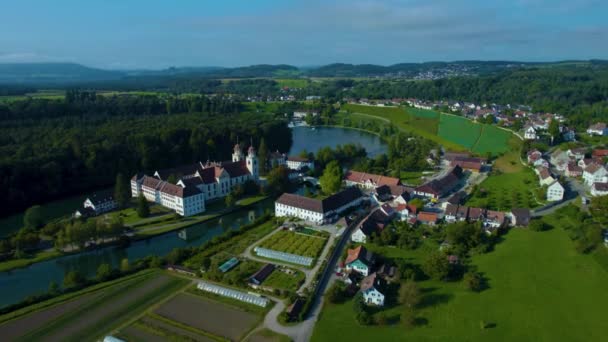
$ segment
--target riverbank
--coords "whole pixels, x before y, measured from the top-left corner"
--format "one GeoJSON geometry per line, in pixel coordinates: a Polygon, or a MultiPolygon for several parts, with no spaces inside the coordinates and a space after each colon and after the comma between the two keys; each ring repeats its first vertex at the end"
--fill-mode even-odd
{"type": "MultiPolygon", "coordinates": [[[[181,218],[188,221],[153,227],[153,229],[144,228],[129,238],[133,242],[149,239],[169,233],[224,216],[249,207],[254,205],[271,197],[260,195],[258,196],[252,196],[241,200],[234,206],[230,208],[226,208],[216,213],[204,215],[198,219],[181,218]]],[[[78,250],[66,252],[53,249],[38,252],[27,258],[17,259],[0,262],[0,273],[28,267],[39,262],[47,261],[64,256],[74,255],[91,251],[93,249],[78,250]]],[[[117,244],[118,240],[113,240],[109,242],[97,245],[94,249],[100,249],[112,246],[117,244]]]]}

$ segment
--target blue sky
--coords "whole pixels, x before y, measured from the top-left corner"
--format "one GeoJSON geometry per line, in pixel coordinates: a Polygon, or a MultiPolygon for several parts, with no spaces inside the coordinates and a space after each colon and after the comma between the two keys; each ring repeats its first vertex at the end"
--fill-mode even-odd
{"type": "Polygon", "coordinates": [[[539,61],[573,59],[608,58],[608,0],[467,0],[383,0],[379,1],[343,0],[334,1],[210,0],[145,0],[78,0],[19,0],[4,3],[0,8],[0,62],[69,61],[104,68],[163,68],[171,66],[235,66],[266,63],[270,64],[317,65],[336,62],[355,63],[393,64],[401,62],[444,61],[470,59],[539,61]]]}

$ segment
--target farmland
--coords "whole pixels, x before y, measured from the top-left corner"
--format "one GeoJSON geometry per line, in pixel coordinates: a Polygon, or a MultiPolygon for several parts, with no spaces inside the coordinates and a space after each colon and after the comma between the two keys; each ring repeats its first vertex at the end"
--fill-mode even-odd
{"type": "Polygon", "coordinates": [[[39,309],[15,318],[0,326],[0,332],[4,336],[29,340],[76,340],[93,339],[103,335],[128,319],[141,313],[154,303],[176,292],[182,287],[186,285],[188,281],[170,276],[158,271],[149,271],[133,276],[124,278],[98,290],[86,293],[48,307],[40,306],[39,309]]]}
{"type": "Polygon", "coordinates": [[[238,308],[211,301],[198,296],[182,293],[162,304],[159,308],[155,310],[155,314],[173,321],[219,336],[233,340],[240,340],[249,331],[254,328],[257,324],[260,318],[254,314],[243,311],[238,308]]]}
{"type": "Polygon", "coordinates": [[[372,116],[390,121],[402,130],[423,136],[428,139],[444,145],[447,149],[460,151],[467,150],[482,155],[489,153],[497,155],[512,148],[508,142],[512,134],[493,125],[479,124],[460,116],[441,113],[434,111],[408,107],[404,108],[396,107],[380,107],[348,104],[341,107],[354,117],[363,115],[372,116]]]}
{"type": "MultiPolygon", "coordinates": [[[[545,341],[604,341],[604,312],[608,302],[608,297],[603,295],[608,274],[592,256],[577,253],[567,234],[563,229],[557,227],[550,231],[540,232],[516,229],[511,230],[493,252],[472,257],[472,263],[488,280],[488,289],[478,293],[466,290],[460,282],[444,282],[429,280],[419,282],[423,297],[418,310],[418,326],[408,330],[401,323],[391,323],[387,326],[362,326],[355,322],[351,301],[341,304],[326,304],[313,333],[312,341],[363,340],[386,341],[545,341]],[[487,322],[492,328],[480,329],[481,321],[487,322]]],[[[401,257],[419,265],[426,252],[422,247],[414,251],[409,251],[391,248],[392,257],[401,257]]],[[[384,310],[390,320],[398,320],[402,309],[401,305],[393,305],[384,310]]]]}
{"type": "Polygon", "coordinates": [[[305,280],[305,275],[300,271],[294,270],[294,274],[289,274],[278,269],[276,269],[263,283],[264,286],[275,288],[283,289],[294,292],[297,291],[302,282],[305,280]]]}
{"type": "Polygon", "coordinates": [[[327,240],[325,238],[287,231],[279,231],[261,243],[260,246],[261,247],[281,252],[289,253],[308,257],[317,258],[321,252],[327,240]]]}

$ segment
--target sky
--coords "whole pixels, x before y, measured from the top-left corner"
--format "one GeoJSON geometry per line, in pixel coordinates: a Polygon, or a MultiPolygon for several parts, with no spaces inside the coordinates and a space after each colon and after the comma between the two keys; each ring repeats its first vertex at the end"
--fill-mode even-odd
{"type": "Polygon", "coordinates": [[[289,64],[299,66],[309,66],[333,63],[375,64],[388,65],[403,62],[482,60],[551,61],[570,59],[608,59],[608,0],[380,0],[374,1],[352,0],[279,0],[103,0],[21,0],[4,2],[0,7],[0,62],[74,62],[107,69],[158,69],[173,66],[239,66],[257,64],[289,64]]]}

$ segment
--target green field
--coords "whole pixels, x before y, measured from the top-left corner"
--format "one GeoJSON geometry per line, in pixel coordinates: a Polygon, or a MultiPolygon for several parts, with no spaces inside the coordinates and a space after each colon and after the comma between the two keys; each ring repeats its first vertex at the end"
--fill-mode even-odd
{"type": "Polygon", "coordinates": [[[281,88],[285,87],[294,88],[305,88],[308,84],[308,80],[304,79],[275,79],[275,80],[281,88]]]}
{"type": "Polygon", "coordinates": [[[301,284],[305,279],[305,275],[301,271],[293,270],[296,274],[288,274],[276,268],[271,275],[263,282],[263,285],[274,288],[282,289],[294,292],[298,290],[301,284]]]}
{"type": "Polygon", "coordinates": [[[261,247],[277,251],[299,255],[308,257],[317,258],[321,252],[327,240],[327,239],[319,237],[282,230],[263,241],[260,245],[261,247]]]}
{"type": "Polygon", "coordinates": [[[465,118],[457,116],[447,115],[441,115],[439,125],[438,135],[444,139],[454,142],[465,147],[469,150],[472,150],[481,133],[481,125],[476,124],[465,118]]]}
{"type": "MultiPolygon", "coordinates": [[[[400,322],[387,326],[361,326],[355,321],[351,301],[341,304],[329,304],[325,306],[313,334],[312,341],[372,340],[381,341],[604,341],[606,336],[605,329],[605,309],[608,305],[608,298],[605,294],[608,274],[592,256],[577,254],[566,232],[559,227],[543,233],[515,229],[508,233],[503,241],[490,253],[473,257],[472,262],[487,279],[489,288],[479,293],[467,291],[460,282],[423,281],[419,283],[423,293],[423,299],[418,310],[418,326],[408,330],[400,322]],[[482,321],[490,328],[480,329],[482,321]]],[[[390,319],[398,319],[402,307],[396,306],[384,310],[390,319]]],[[[419,252],[411,253],[403,250],[403,256],[416,263],[420,262],[419,252]]]]}
{"type": "Polygon", "coordinates": [[[448,149],[458,151],[467,150],[484,156],[488,153],[495,155],[508,151],[511,147],[509,143],[512,134],[509,132],[492,125],[479,124],[465,118],[454,115],[445,114],[434,111],[408,107],[404,108],[394,107],[382,107],[348,104],[341,108],[347,111],[351,120],[362,120],[362,116],[375,117],[391,122],[402,130],[416,134],[441,144],[448,149]]]}
{"type": "Polygon", "coordinates": [[[513,208],[535,208],[543,204],[536,201],[534,192],[539,186],[535,175],[530,169],[525,169],[521,171],[513,173],[505,173],[497,175],[491,175],[479,185],[479,190],[467,201],[466,205],[470,207],[479,207],[496,210],[503,210],[507,211],[513,208]]]}
{"type": "Polygon", "coordinates": [[[73,341],[92,340],[102,336],[126,321],[139,315],[150,306],[176,292],[187,284],[187,280],[171,276],[159,271],[145,271],[135,275],[127,277],[111,282],[109,286],[95,286],[92,291],[85,290],[76,296],[64,296],[65,300],[57,299],[48,301],[52,304],[47,306],[43,303],[34,305],[32,310],[25,309],[20,310],[24,314],[19,316],[12,314],[13,319],[5,322],[0,326],[0,333],[9,340],[17,339],[28,340],[56,340],[73,341]]]}

